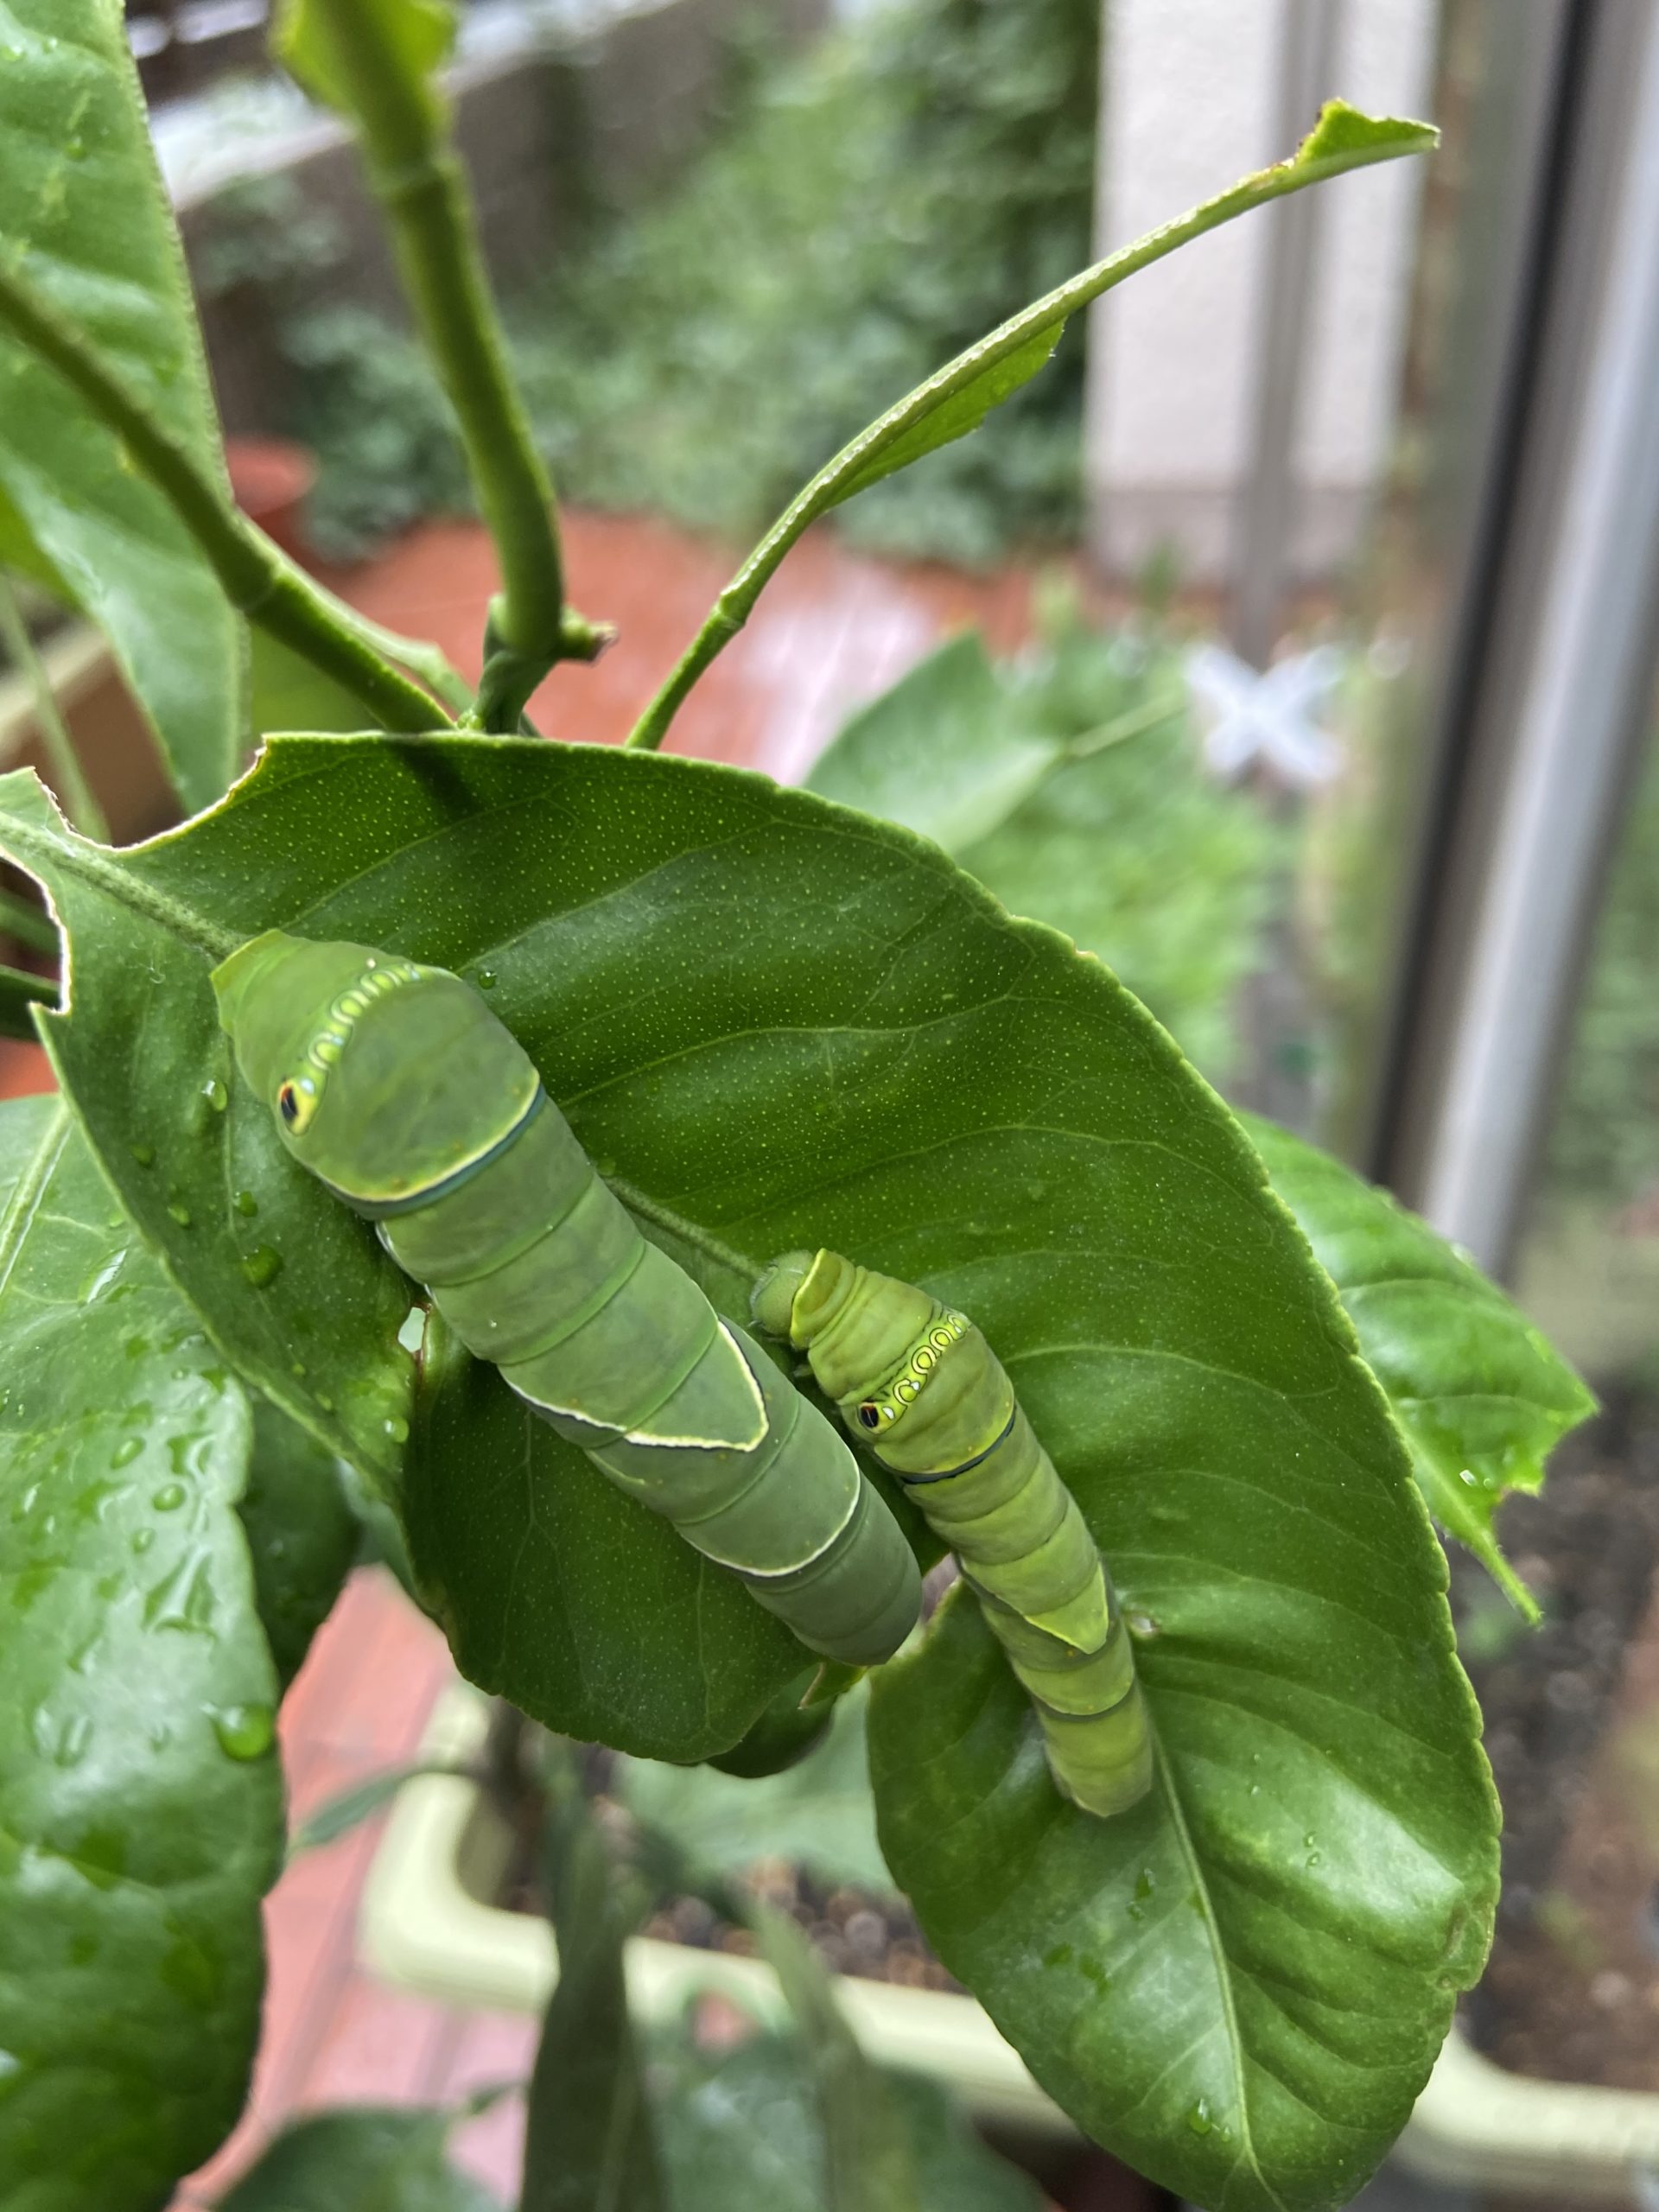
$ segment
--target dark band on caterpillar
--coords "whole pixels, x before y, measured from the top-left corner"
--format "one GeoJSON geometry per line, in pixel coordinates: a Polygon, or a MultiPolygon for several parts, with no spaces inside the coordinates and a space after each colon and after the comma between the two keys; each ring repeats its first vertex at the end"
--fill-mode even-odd
{"type": "Polygon", "coordinates": [[[373,1206],[358,1205],[341,1192],[334,1192],[369,1219],[380,1222],[429,1206],[460,1190],[470,1180],[500,1160],[525,1134],[535,1117],[550,1104],[545,1091],[538,1084],[534,1095],[518,1119],[480,1155],[444,1173],[423,1189],[400,1198],[373,1206]]]}
{"type": "Polygon", "coordinates": [[[975,1468],[991,1457],[1012,1435],[1018,1413],[1017,1406],[1011,1406],[1007,1421],[992,1442],[982,1450],[950,1468],[930,1473],[908,1474],[899,1469],[888,1467],[888,1463],[878,1453],[872,1454],[882,1466],[893,1474],[908,1488],[920,1488],[933,1484],[954,1479],[975,1468]]]}
{"type": "Polygon", "coordinates": [[[752,1303],[760,1325],[806,1351],[815,1378],[853,1430],[878,1439],[874,1456],[911,1491],[931,1528],[957,1554],[965,1580],[1032,1701],[1055,1783],[1080,1808],[1103,1817],[1123,1811],[1147,1794],[1152,1777],[1151,1741],[1129,1640],[1094,1538],[1016,1401],[1007,1376],[977,1328],[921,1290],[823,1250],[786,1255],[763,1276],[752,1303]]]}
{"type": "Polygon", "coordinates": [[[749,1338],[719,1318],[694,1281],[640,1230],[593,1168],[525,1052],[474,988],[454,974],[351,944],[312,942],[273,931],[242,947],[213,976],[241,1073],[267,1106],[285,1151],[376,1229],[387,1251],[429,1294],[453,1333],[626,1495],[666,1517],[702,1554],[733,1573],[814,1652],[855,1667],[877,1663],[897,1649],[919,1614],[919,1575],[899,1527],[840,1438],[749,1338]]]}

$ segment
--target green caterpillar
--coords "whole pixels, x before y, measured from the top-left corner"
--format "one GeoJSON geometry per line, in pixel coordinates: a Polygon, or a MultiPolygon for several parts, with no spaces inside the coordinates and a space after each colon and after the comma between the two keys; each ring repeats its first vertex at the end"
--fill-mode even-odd
{"type": "Polygon", "coordinates": [[[471,986],[453,974],[353,944],[315,942],[271,931],[244,945],[213,974],[220,1016],[245,1078],[270,1106],[289,1154],[368,1220],[397,1263],[423,1286],[459,1339],[628,1495],[667,1517],[700,1553],[729,1569],[814,1652],[854,1665],[876,1664],[895,1650],[918,1617],[920,1577],[900,1529],[839,1437],[744,1332],[727,1326],[686,1273],[648,1241],[593,1168],[526,1054],[471,986]]]}
{"type": "Polygon", "coordinates": [[[755,1289],[752,1308],[758,1326],[806,1351],[816,1379],[850,1428],[905,1484],[937,1534],[951,1548],[1016,1675],[1032,1696],[1057,1786],[1084,1810],[1106,1817],[1134,1805],[1150,1788],[1153,1751],[1130,1643],[1093,1536],[1018,1404],[1006,1373],[977,1328],[924,1292],[823,1250],[788,1254],[773,1263],[755,1289]]]}

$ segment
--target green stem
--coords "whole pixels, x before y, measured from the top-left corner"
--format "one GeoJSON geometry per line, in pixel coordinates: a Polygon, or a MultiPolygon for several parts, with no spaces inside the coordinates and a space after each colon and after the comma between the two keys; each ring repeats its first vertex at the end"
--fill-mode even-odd
{"type": "MultiPolygon", "coordinates": [[[[535,664],[538,677],[561,658],[581,656],[565,632],[562,558],[552,486],[512,375],[480,250],[466,177],[449,143],[444,111],[427,80],[397,48],[395,22],[386,11],[356,0],[316,0],[316,22],[326,29],[335,89],[359,123],[369,182],[386,216],[404,283],[458,421],[479,502],[499,558],[504,589],[493,615],[501,645],[515,662],[535,664]]],[[[486,727],[516,728],[521,700],[494,715],[486,727]]],[[[522,690],[522,677],[516,675],[505,689],[522,690]]]]}
{"type": "Polygon", "coordinates": [[[0,322],[74,387],[118,438],[130,461],[166,497],[209,563],[232,606],[360,700],[378,724],[391,731],[429,731],[451,719],[425,692],[389,664],[355,627],[341,621],[326,596],[237,510],[222,487],[153,416],[86,339],[14,266],[0,268],[0,322]]]}
{"type": "Polygon", "coordinates": [[[108,822],[87,781],[53,693],[49,679],[35,650],[10,581],[0,571],[0,642],[32,690],[37,729],[50,766],[52,782],[73,825],[85,836],[106,844],[111,841],[108,822]]]}
{"type": "MultiPolygon", "coordinates": [[[[698,632],[626,741],[632,748],[658,748],[679,707],[705,670],[743,626],[766,585],[801,535],[821,514],[886,473],[880,464],[896,445],[955,398],[1052,333],[1051,349],[1070,316],[1135,272],[1245,212],[1352,168],[1427,149],[1435,140],[1427,126],[1372,121],[1332,102],[1295,156],[1261,171],[1066,281],[950,361],[860,434],[810,481],[766,534],[720,595],[698,632]]],[[[965,433],[1034,370],[1016,373],[936,443],[965,433]]],[[[935,448],[924,439],[887,465],[894,467],[935,448]]]]}

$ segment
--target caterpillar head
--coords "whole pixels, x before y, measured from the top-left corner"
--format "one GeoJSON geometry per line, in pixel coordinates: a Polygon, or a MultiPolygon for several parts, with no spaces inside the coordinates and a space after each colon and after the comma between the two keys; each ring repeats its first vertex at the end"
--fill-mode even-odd
{"type": "Polygon", "coordinates": [[[350,942],[317,942],[271,931],[245,944],[213,973],[221,1025],[231,1037],[240,1071],[269,1108],[285,1149],[349,1203],[374,1216],[417,1203],[492,1149],[539,1097],[539,1078],[526,1056],[470,986],[449,973],[350,942]]]}

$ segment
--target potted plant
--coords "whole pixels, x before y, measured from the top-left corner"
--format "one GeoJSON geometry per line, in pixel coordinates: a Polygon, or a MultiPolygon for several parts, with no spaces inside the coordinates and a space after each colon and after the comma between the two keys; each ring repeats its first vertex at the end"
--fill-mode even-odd
{"type": "MultiPolygon", "coordinates": [[[[935,1951],[1074,2122],[1170,2187],[1235,2212],[1344,2202],[1395,2139],[1486,1948],[1496,1887],[1496,1812],[1420,1482],[1447,1525],[1484,1543],[1510,1440],[1459,1425],[1471,1380],[1518,1363],[1534,1444],[1582,1409],[1573,1379],[1468,1267],[1318,1154],[1233,1117],[1129,992],[1048,928],[1009,916],[938,847],[846,805],[660,752],[675,713],[814,517],[975,426],[1044,366],[1067,319],[1117,281],[1246,209],[1359,166],[1427,150],[1432,132],[1330,105],[1296,154],[1056,289],[925,380],[814,477],[723,592],[625,749],[543,743],[521,721],[550,668],[591,660],[607,632],[567,601],[552,494],[509,377],[446,124],[442,10],[416,0],[292,0],[278,26],[289,66],[356,124],[502,560],[479,688],[463,700],[429,650],[358,623],[235,510],[119,16],[102,0],[23,9],[0,79],[13,143],[60,149],[47,194],[27,163],[0,164],[0,328],[10,370],[0,450],[8,562],[54,575],[98,621],[156,729],[186,823],[121,849],[67,821],[29,774],[0,779],[0,853],[48,892],[71,989],[37,1024],[61,1090],[0,1107],[0,1477],[5,1486],[0,1902],[0,2170],[77,2212],[151,2206],[221,2141],[245,2098],[262,1989],[257,1911],[283,1845],[274,1708],[351,1548],[308,1540],[365,1497],[396,1522],[463,1673],[564,1740],[753,1771],[800,1752],[868,1661],[870,1770],[883,1853],[935,1951]],[[941,1479],[998,1463],[1014,1488],[971,1530],[901,1478],[950,1400],[936,1371],[1007,1418],[941,1479]],[[1403,1240],[1470,1363],[1448,1379],[1410,1330],[1375,1328],[1372,1262],[1403,1240]],[[894,1328],[926,1314],[892,1367],[830,1390],[830,1282],[894,1328]],[[529,1305],[461,1294],[507,1265],[506,1221],[546,1232],[529,1305]],[[971,1570],[903,1656],[919,1573],[949,1541],[971,1570]],[[553,1203],[556,1183],[615,1243],[610,1273],[553,1203]],[[1059,1551],[1005,1510],[1029,1494],[1058,1516],[1059,1551]],[[501,1363],[471,1356],[516,1316],[538,1332],[501,1363]],[[400,1071],[375,1111],[359,1087],[384,1047],[400,1071]],[[854,1458],[820,1392],[886,1447],[854,1458]],[[764,1351],[751,1323],[813,1362],[810,1377],[764,1351]],[[618,1316],[614,1350],[567,1339],[618,1316]],[[798,1474],[776,1513],[758,1474],[798,1474]],[[421,1122],[434,1099],[480,1126],[421,1122]]],[[[696,2047],[640,2073],[620,1992],[629,1912],[554,1749],[544,1886],[564,1955],[530,2094],[525,2203],[589,2201],[726,2202],[719,2151],[681,2159],[679,2085],[703,2064],[696,2047]]],[[[955,2181],[865,2077],[785,1935],[774,1954],[815,2063],[804,2201],[949,2202],[955,2181]]],[[[439,2153],[443,2117],[319,2121],[231,2200],[306,2204],[348,2169],[359,2195],[439,2153]]],[[[38,990],[0,977],[15,1019],[38,990]]]]}

